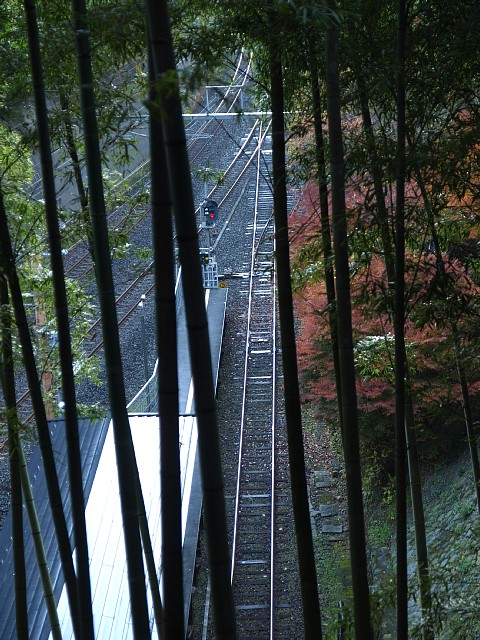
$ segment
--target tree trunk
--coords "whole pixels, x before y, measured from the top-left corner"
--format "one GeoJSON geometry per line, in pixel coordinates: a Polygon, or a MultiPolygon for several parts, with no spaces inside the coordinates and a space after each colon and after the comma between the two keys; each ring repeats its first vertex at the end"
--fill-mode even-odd
{"type": "Polygon", "coordinates": [[[7,415],[11,486],[12,522],[12,541],[14,561],[15,602],[16,618],[16,640],[29,640],[28,623],[27,592],[24,547],[22,489],[25,497],[25,506],[30,526],[36,559],[42,585],[47,612],[53,639],[61,640],[61,633],[54,592],[33,496],[25,458],[19,432],[19,423],[16,407],[16,397],[14,377],[13,356],[11,337],[11,322],[8,306],[8,295],[6,281],[2,278],[0,283],[1,293],[1,303],[3,307],[2,320],[2,367],[0,375],[7,415]]]}
{"type": "Polygon", "coordinates": [[[383,187],[382,170],[379,159],[371,117],[367,91],[362,80],[359,76],[357,80],[362,117],[363,126],[368,150],[370,158],[370,166],[374,187],[376,205],[377,209],[375,217],[380,230],[380,235],[383,247],[385,264],[387,276],[387,288],[393,288],[395,277],[395,259],[391,233],[388,222],[388,215],[383,187]]]}
{"type": "Polygon", "coordinates": [[[432,627],[431,606],[432,608],[431,588],[424,512],[419,460],[414,418],[413,402],[410,390],[407,386],[406,395],[406,418],[405,425],[408,462],[415,540],[420,597],[424,626],[423,635],[425,640],[433,640],[434,634],[432,627]]]}
{"type": "MultiPolygon", "coordinates": [[[[275,251],[282,358],[284,381],[285,411],[287,431],[293,506],[301,587],[305,635],[309,639],[322,639],[322,631],[320,609],[307,488],[298,377],[290,267],[286,177],[284,109],[282,59],[280,47],[271,36],[269,45],[270,51],[270,66],[272,127],[273,200],[274,204],[276,249],[275,251]]],[[[272,25],[272,35],[276,26],[272,25]]]]}
{"type": "Polygon", "coordinates": [[[324,261],[324,273],[326,288],[331,343],[335,377],[337,400],[339,415],[340,430],[343,438],[341,385],[340,375],[338,341],[336,321],[336,304],[335,281],[333,265],[333,255],[331,241],[331,231],[329,215],[328,192],[325,152],[319,82],[319,76],[313,47],[311,47],[310,56],[310,73],[316,149],[317,176],[319,188],[322,246],[324,261]]]}
{"type": "Polygon", "coordinates": [[[338,43],[338,28],[336,20],[336,6],[334,0],[328,0],[327,7],[332,13],[327,29],[326,42],[326,75],[330,162],[332,190],[332,217],[333,223],[337,302],[337,323],[342,399],[342,409],[344,432],[344,451],[348,504],[348,510],[355,632],[357,637],[363,640],[371,640],[373,636],[371,620],[367,571],[365,530],[359,446],[358,419],[353,347],[347,224],[345,202],[345,174],[342,131],[339,74],[338,43]]]}
{"type": "Polygon", "coordinates": [[[94,637],[89,561],[85,516],[85,506],[77,413],[69,314],[59,225],[46,100],[44,86],[35,0],[24,0],[27,21],[30,61],[33,83],[43,183],[43,187],[55,302],[64,408],[70,494],[72,507],[73,528],[77,568],[77,594],[80,616],[81,638],[87,640],[94,637]]]}
{"type": "Polygon", "coordinates": [[[64,575],[73,626],[80,638],[76,578],[72,556],[72,551],[65,519],[62,500],[45,409],[41,392],[41,384],[37,370],[32,342],[18,277],[15,266],[15,262],[6,215],[2,190],[0,187],[0,255],[3,260],[3,269],[7,276],[23,358],[36,423],[40,449],[42,457],[46,482],[62,567],[64,575]]]}
{"type": "Polygon", "coordinates": [[[23,451],[21,441],[19,441],[19,451],[21,470],[21,480],[25,501],[25,506],[29,522],[36,559],[42,585],[43,593],[53,640],[62,640],[62,636],[56,601],[50,572],[46,556],[45,547],[42,535],[28,472],[27,463],[23,451]]]}
{"type": "Polygon", "coordinates": [[[133,630],[136,639],[150,638],[150,633],[143,560],[139,528],[136,493],[132,489],[135,485],[135,456],[127,412],[113,278],[112,273],[102,174],[90,52],[88,22],[84,0],[71,0],[75,23],[78,70],[86,155],[90,208],[92,220],[97,284],[99,293],[107,379],[113,427],[126,555],[133,630]]]}
{"type": "Polygon", "coordinates": [[[396,164],[397,175],[396,186],[395,237],[395,295],[394,318],[395,354],[395,471],[396,493],[396,528],[397,630],[397,639],[404,640],[408,639],[408,589],[407,566],[407,521],[405,403],[405,391],[406,357],[404,323],[405,317],[405,233],[404,225],[405,211],[405,136],[406,132],[405,117],[405,0],[398,0],[397,55],[397,141],[396,164]]]}
{"type": "Polygon", "coordinates": [[[94,260],[94,253],[93,238],[89,210],[87,189],[85,187],[80,160],[74,135],[72,123],[69,112],[69,103],[67,95],[60,89],[59,94],[60,105],[62,109],[66,140],[66,146],[72,165],[74,177],[79,199],[80,213],[80,219],[83,226],[83,230],[87,238],[88,246],[92,260],[94,260]]]}
{"type": "Polygon", "coordinates": [[[5,404],[8,433],[8,443],[11,497],[13,558],[14,566],[15,603],[17,640],[28,640],[28,617],[26,576],[23,529],[23,514],[19,449],[21,445],[19,431],[20,424],[18,418],[16,407],[16,396],[11,332],[12,328],[7,282],[4,277],[0,276],[1,334],[0,338],[1,348],[0,357],[2,366],[0,366],[0,376],[5,404]]]}
{"type": "Polygon", "coordinates": [[[157,634],[160,640],[164,640],[163,617],[163,612],[157,568],[152,545],[148,522],[138,468],[134,459],[135,488],[135,492],[137,504],[139,527],[151,595],[155,622],[157,630],[157,634]]]}
{"type": "MultiPolygon", "coordinates": [[[[158,358],[158,393],[161,439],[161,466],[162,559],[164,590],[164,624],[166,640],[174,640],[185,635],[182,550],[181,475],[179,453],[179,409],[176,312],[175,281],[172,206],[161,121],[156,113],[150,112],[150,158],[151,180],[152,222],[154,254],[157,350],[158,358]]],[[[150,53],[149,57],[150,83],[149,99],[155,102],[157,97],[154,85],[155,77],[150,53]]]]}
{"type": "MultiPolygon", "coordinates": [[[[420,469],[418,458],[412,394],[407,358],[405,354],[406,370],[406,379],[408,386],[406,393],[406,423],[405,421],[407,453],[414,524],[417,567],[422,614],[424,622],[423,635],[425,640],[433,640],[434,634],[432,623],[432,603],[431,586],[425,525],[420,469]]],[[[433,222],[433,217],[425,187],[420,174],[417,180],[421,191],[430,227],[431,227],[437,260],[437,268],[441,274],[444,274],[444,266],[439,243],[433,222]]]]}
{"type": "Polygon", "coordinates": [[[453,322],[452,330],[454,345],[455,358],[462,394],[462,400],[469,447],[474,481],[476,494],[477,508],[480,515],[480,467],[476,431],[471,409],[470,396],[466,373],[461,357],[461,349],[460,338],[457,326],[453,322]]]}
{"type": "Polygon", "coordinates": [[[160,101],[163,133],[165,144],[171,193],[175,218],[183,285],[191,366],[195,393],[195,406],[198,429],[198,441],[203,493],[205,522],[216,633],[219,640],[236,638],[235,612],[230,577],[230,558],[228,539],[214,386],[211,363],[211,356],[196,222],[190,170],[182,113],[182,108],[178,87],[173,88],[172,78],[177,78],[167,3],[148,0],[147,5],[149,36],[160,101]]]}

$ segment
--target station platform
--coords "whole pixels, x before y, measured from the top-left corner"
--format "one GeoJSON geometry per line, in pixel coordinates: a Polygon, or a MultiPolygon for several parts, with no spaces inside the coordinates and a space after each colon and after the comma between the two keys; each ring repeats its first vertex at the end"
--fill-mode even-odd
{"type": "MultiPolygon", "coordinates": [[[[96,422],[82,420],[79,425],[84,477],[87,532],[90,561],[95,637],[102,640],[133,639],[128,601],[128,588],[112,424],[107,418],[96,422]]],[[[181,303],[177,309],[178,332],[180,452],[182,485],[182,519],[185,613],[186,628],[191,595],[202,500],[200,474],[197,451],[197,438],[193,388],[188,350],[187,333],[183,308],[181,303]]],[[[159,425],[155,411],[137,412],[129,408],[130,422],[156,564],[161,562],[159,425]]],[[[73,634],[44,478],[40,453],[38,449],[31,454],[29,470],[56,596],[63,639],[74,638],[73,634]]],[[[9,514],[0,533],[0,639],[14,640],[16,636],[11,528],[11,514],[9,514]]],[[[31,640],[46,640],[51,636],[26,513],[24,508],[24,535],[27,575],[29,630],[31,640]]],[[[216,288],[205,292],[214,379],[216,384],[220,360],[228,289],[216,288]]],[[[66,507],[67,526],[72,530],[71,512],[68,506],[68,480],[65,459],[65,437],[63,419],[49,423],[60,483],[66,507]]],[[[158,637],[151,610],[152,639],[158,637]]]]}

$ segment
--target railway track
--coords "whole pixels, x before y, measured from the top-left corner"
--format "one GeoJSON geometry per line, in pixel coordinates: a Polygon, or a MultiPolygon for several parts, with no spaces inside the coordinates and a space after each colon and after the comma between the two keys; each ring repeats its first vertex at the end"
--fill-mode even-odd
{"type": "Polygon", "coordinates": [[[274,250],[272,211],[272,198],[270,192],[257,184],[254,213],[251,231],[252,239],[251,263],[248,284],[248,307],[246,345],[244,362],[243,391],[234,516],[231,577],[235,597],[238,631],[241,638],[273,638],[274,610],[275,463],[276,346],[275,339],[275,290],[273,256],[274,250]]]}
{"type": "MultiPolygon", "coordinates": [[[[186,128],[188,149],[192,164],[199,160],[205,152],[221,125],[213,120],[208,120],[203,122],[191,121],[186,128]]],[[[149,160],[145,160],[110,188],[111,193],[116,193],[117,199],[121,199],[123,192],[125,201],[147,191],[149,187],[149,160]]],[[[81,239],[69,248],[65,268],[65,275],[77,279],[82,279],[88,276],[93,276],[93,264],[86,240],[81,239]]],[[[126,228],[134,229],[144,223],[150,212],[150,207],[140,203],[128,210],[124,205],[115,208],[108,216],[108,224],[110,229],[122,230],[126,228]]],[[[218,94],[214,100],[209,105],[212,115],[224,108],[228,112],[234,109],[242,89],[231,89],[227,88],[224,95],[218,94]]],[[[231,83],[236,86],[238,76],[242,78],[242,86],[248,81],[249,60],[245,66],[245,54],[241,52],[231,83]]],[[[207,111],[204,105],[201,110],[207,111]]]]}
{"type": "MultiPolygon", "coordinates": [[[[245,226],[244,263],[237,287],[232,286],[230,295],[236,296],[241,306],[239,327],[235,330],[235,361],[241,361],[226,399],[219,388],[219,404],[228,405],[228,430],[223,440],[225,485],[231,540],[231,577],[237,620],[237,634],[239,638],[292,640],[303,637],[298,618],[298,590],[292,590],[292,576],[296,575],[294,540],[286,436],[281,395],[282,374],[278,356],[275,289],[273,198],[268,174],[270,159],[267,136],[264,130],[258,133],[259,144],[255,152],[256,177],[250,180],[248,191],[249,219],[245,226]]],[[[201,623],[203,640],[215,637],[207,588],[206,601],[201,623]]]]}
{"type": "MultiPolygon", "coordinates": [[[[251,165],[255,156],[250,151],[258,148],[258,144],[262,144],[265,134],[257,140],[253,135],[257,131],[260,123],[256,122],[248,134],[245,141],[223,174],[224,179],[222,187],[213,189],[210,193],[212,197],[218,197],[220,206],[225,206],[233,201],[241,185],[240,180],[251,165]]],[[[143,295],[147,297],[153,292],[154,286],[152,271],[154,263],[150,263],[139,276],[132,280],[117,299],[117,310],[119,327],[123,325],[136,311],[139,302],[143,295]]],[[[90,331],[91,336],[88,341],[89,345],[86,350],[89,356],[99,352],[103,344],[103,339],[98,331],[100,320],[96,320],[90,331]]],[[[213,245],[213,250],[217,247],[224,232],[235,212],[235,202],[231,207],[229,214],[220,224],[216,239],[213,245]]]]}
{"type": "Polygon", "coordinates": [[[186,126],[190,162],[193,166],[201,160],[203,154],[212,140],[221,128],[221,124],[215,120],[215,114],[224,111],[230,114],[236,108],[237,102],[239,102],[242,90],[248,83],[251,64],[251,56],[247,58],[243,50],[240,54],[234,73],[224,93],[217,91],[213,99],[206,104],[202,104],[202,111],[212,114],[212,119],[204,121],[203,123],[196,123],[192,120],[186,126]],[[240,78],[240,84],[237,83],[240,78]]]}
{"type": "MultiPolygon", "coordinates": [[[[254,134],[259,125],[258,120],[251,128],[244,143],[237,152],[234,158],[224,170],[222,185],[213,189],[211,193],[220,200],[221,205],[226,205],[238,196],[242,175],[252,162],[252,155],[257,144],[254,134]]],[[[128,280],[117,299],[118,326],[122,327],[137,311],[139,302],[153,292],[154,288],[152,272],[152,262],[144,267],[140,274],[128,280]]],[[[88,277],[93,278],[93,264],[86,240],[79,241],[69,249],[65,257],[65,272],[68,277],[83,281],[88,277]]],[[[149,205],[137,206],[135,210],[126,212],[124,206],[115,209],[108,217],[109,228],[122,230],[128,223],[128,219],[134,216],[132,231],[138,226],[150,224],[147,220],[150,212],[149,205]]],[[[204,138],[205,130],[209,127],[215,130],[222,126],[213,121],[197,122],[189,128],[188,140],[189,152],[198,155],[205,152],[208,142],[204,138]],[[195,151],[195,146],[200,142],[201,147],[195,151]]],[[[147,172],[148,161],[137,166],[133,172],[118,184],[118,188],[136,192],[149,189],[147,172]]],[[[101,329],[101,322],[98,318],[92,325],[84,342],[84,349],[89,357],[99,353],[104,345],[101,329]]],[[[24,422],[31,423],[34,417],[30,409],[30,399],[28,389],[20,395],[16,404],[24,422]]],[[[241,55],[232,81],[233,85],[239,75],[246,81],[248,77],[248,67],[244,69],[245,61],[241,55]]],[[[213,110],[226,109],[225,101],[231,92],[227,89],[223,101],[220,95],[215,106],[211,101],[210,106],[213,110]]],[[[233,108],[238,96],[239,90],[235,90],[234,95],[229,98],[229,108],[233,108]]],[[[231,205],[230,216],[235,212],[235,205],[231,205]]],[[[209,140],[216,139],[209,136],[209,140]]]]}

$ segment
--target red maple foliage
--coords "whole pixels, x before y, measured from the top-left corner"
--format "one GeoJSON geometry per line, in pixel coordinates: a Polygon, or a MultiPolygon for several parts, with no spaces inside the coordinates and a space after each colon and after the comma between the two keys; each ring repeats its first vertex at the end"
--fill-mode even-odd
{"type": "MultiPolygon", "coordinates": [[[[443,255],[443,276],[439,270],[438,259],[420,242],[418,247],[410,246],[406,255],[407,318],[404,326],[415,401],[419,418],[426,421],[447,407],[458,409],[461,401],[460,387],[457,381],[451,329],[454,325],[464,338],[469,335],[469,348],[474,348],[478,322],[477,306],[480,290],[460,260],[443,255]]],[[[358,186],[347,189],[346,198],[350,222],[352,315],[357,373],[357,393],[360,412],[382,415],[386,418],[394,413],[393,361],[394,341],[388,289],[383,256],[374,245],[361,244],[368,233],[371,216],[365,203],[367,191],[358,186]]],[[[297,345],[304,400],[314,402],[321,413],[331,415],[336,411],[336,396],[325,285],[323,277],[324,268],[320,237],[321,233],[317,186],[313,183],[306,183],[297,207],[290,218],[295,309],[299,324],[297,345]]],[[[472,394],[480,392],[480,383],[466,357],[465,363],[474,382],[469,389],[472,394]]],[[[417,198],[416,188],[410,184],[407,193],[411,206],[417,198]]]]}

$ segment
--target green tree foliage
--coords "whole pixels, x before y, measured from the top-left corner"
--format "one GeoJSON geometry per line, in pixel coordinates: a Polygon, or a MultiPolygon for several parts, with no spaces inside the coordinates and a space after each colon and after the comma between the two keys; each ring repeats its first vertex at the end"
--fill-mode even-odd
{"type": "MultiPolygon", "coordinates": [[[[396,287],[405,270],[405,328],[413,383],[413,396],[422,425],[445,428],[447,406],[456,416],[463,401],[467,425],[472,424],[467,383],[460,363],[458,370],[461,384],[452,384],[452,367],[458,360],[453,335],[457,319],[473,328],[477,321],[476,239],[478,235],[474,217],[466,213],[474,204],[477,191],[477,107],[472,101],[477,81],[472,59],[478,58],[464,15],[478,23],[478,8],[467,2],[443,15],[437,2],[408,6],[408,34],[405,67],[407,86],[406,119],[406,161],[403,172],[407,180],[405,217],[407,250],[404,270],[402,250],[396,287]],[[468,54],[464,57],[459,41],[465,37],[468,54]],[[454,223],[469,216],[468,226],[454,223]],[[427,65],[423,66],[423,51],[427,51],[427,65]],[[434,67],[439,75],[430,74],[434,67]]],[[[363,435],[364,451],[370,450],[367,442],[382,441],[382,452],[389,429],[388,420],[379,424],[379,414],[388,415],[387,404],[398,398],[398,381],[395,393],[383,385],[394,371],[401,383],[398,361],[401,349],[397,338],[397,366],[391,366],[388,346],[392,319],[390,244],[393,233],[393,214],[404,188],[395,185],[395,138],[401,119],[396,110],[401,90],[395,86],[393,11],[385,4],[370,2],[357,7],[346,17],[341,50],[343,98],[352,115],[344,121],[348,162],[350,266],[355,300],[361,311],[355,310],[356,364],[363,417],[370,408],[374,412],[363,435]],[[362,127],[356,114],[362,114],[362,127]]],[[[315,336],[314,326],[320,329],[327,307],[312,296],[317,289],[303,287],[301,306],[309,315],[304,317],[305,340],[300,354],[313,356],[310,380],[329,394],[332,379],[322,381],[314,367],[324,366],[314,352],[328,353],[325,327],[315,336]]],[[[312,283],[322,272],[323,257],[312,226],[315,215],[301,220],[303,238],[310,234],[309,247],[300,246],[297,282],[312,283]]],[[[462,334],[464,350],[476,352],[475,330],[462,334]]],[[[413,434],[412,388],[409,388],[407,418],[410,439],[413,434]]],[[[396,322],[396,335],[404,328],[403,310],[396,322]]],[[[296,162],[301,168],[301,146],[297,144],[296,162]]],[[[306,205],[306,211],[319,210],[316,194],[314,207],[306,205]]]]}
{"type": "Polygon", "coordinates": [[[23,14],[20,4],[14,0],[8,0],[0,4],[0,57],[2,65],[2,72],[0,76],[0,121],[7,121],[11,125],[17,125],[23,120],[22,107],[28,80],[28,58],[23,14]]]}
{"type": "MultiPolygon", "coordinates": [[[[43,203],[29,198],[29,189],[34,175],[28,145],[23,142],[18,134],[0,126],[0,181],[12,239],[15,262],[32,330],[37,361],[40,371],[51,373],[59,370],[55,317],[54,313],[55,305],[45,227],[43,203]]],[[[82,344],[93,321],[94,308],[91,298],[79,282],[67,277],[66,284],[72,320],[72,333],[73,361],[78,382],[87,378],[97,380],[97,358],[87,359],[82,348],[82,344]]],[[[52,385],[45,389],[47,403],[55,407],[61,379],[55,375],[52,380],[52,385]]]]}
{"type": "MultiPolygon", "coordinates": [[[[95,90],[99,111],[100,148],[106,172],[112,175],[119,171],[121,178],[137,154],[137,139],[134,133],[142,117],[139,109],[142,92],[145,86],[144,49],[144,21],[142,4],[131,0],[120,3],[93,2],[88,25],[91,35],[95,90]]],[[[58,0],[52,3],[41,3],[38,9],[44,80],[48,99],[49,122],[52,144],[56,154],[56,178],[59,202],[63,203],[63,216],[72,235],[86,235],[91,240],[88,212],[88,190],[85,183],[85,163],[78,89],[76,79],[74,36],[70,13],[70,3],[65,0],[58,0]]],[[[5,110],[5,125],[18,132],[33,154],[37,148],[37,143],[28,67],[26,29],[21,2],[13,0],[2,4],[0,63],[3,69],[12,72],[1,74],[4,84],[0,93],[0,113],[5,110]]],[[[135,214],[135,202],[144,200],[143,194],[130,191],[123,186],[123,204],[131,204],[131,213],[135,214]]],[[[115,246],[125,245],[125,239],[120,232],[116,238],[114,233],[111,240],[115,246]]]]}

